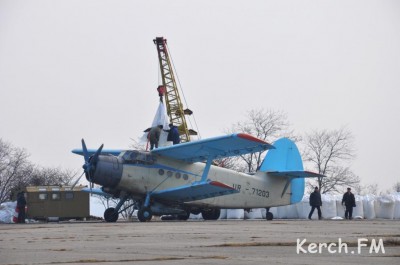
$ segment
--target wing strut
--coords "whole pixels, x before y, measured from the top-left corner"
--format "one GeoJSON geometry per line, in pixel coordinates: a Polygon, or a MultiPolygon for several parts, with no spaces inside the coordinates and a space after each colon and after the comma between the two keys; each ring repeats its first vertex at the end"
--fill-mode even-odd
{"type": "Polygon", "coordinates": [[[212,161],[214,160],[214,156],[212,156],[210,155],[207,159],[206,165],[203,171],[203,173],[200,181],[201,183],[205,183],[207,179],[208,174],[211,166],[212,161]]]}
{"type": "Polygon", "coordinates": [[[293,178],[289,177],[288,177],[285,185],[281,195],[281,199],[283,197],[290,183],[293,178]]]}

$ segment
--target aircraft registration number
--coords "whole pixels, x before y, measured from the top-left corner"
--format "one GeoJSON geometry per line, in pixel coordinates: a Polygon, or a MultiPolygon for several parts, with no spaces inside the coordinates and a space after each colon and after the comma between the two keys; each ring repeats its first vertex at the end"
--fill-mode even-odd
{"type": "Polygon", "coordinates": [[[253,193],[251,194],[256,195],[262,197],[269,198],[269,191],[257,189],[256,188],[252,188],[253,193]]]}
{"type": "MultiPolygon", "coordinates": [[[[250,194],[262,197],[269,198],[269,191],[265,190],[264,190],[253,188],[252,187],[250,192],[248,188],[246,188],[246,192],[249,192],[250,194]]],[[[233,188],[240,192],[242,187],[241,186],[240,184],[233,184],[233,188]]]]}

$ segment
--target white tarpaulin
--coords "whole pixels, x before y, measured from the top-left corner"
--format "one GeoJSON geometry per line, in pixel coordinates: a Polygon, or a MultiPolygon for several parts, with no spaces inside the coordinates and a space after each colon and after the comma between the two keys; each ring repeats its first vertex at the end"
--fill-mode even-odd
{"type": "Polygon", "coordinates": [[[395,206],[395,200],[393,195],[385,195],[384,196],[380,196],[377,198],[377,202],[375,205],[376,218],[390,219],[393,219],[395,206]]]}
{"type": "Polygon", "coordinates": [[[394,219],[400,219],[400,192],[394,194],[395,202],[394,219]]]}
{"type": "Polygon", "coordinates": [[[277,209],[277,218],[282,219],[287,219],[287,209],[286,205],[284,206],[278,206],[277,209]]]}
{"type": "Polygon", "coordinates": [[[352,213],[353,218],[359,219],[363,219],[364,218],[363,203],[363,196],[355,195],[356,207],[353,208],[353,215],[352,213]]]}
{"type": "MultiPolygon", "coordinates": [[[[154,126],[163,125],[163,129],[161,133],[159,142],[159,146],[167,146],[172,144],[171,142],[167,142],[167,139],[168,133],[163,130],[169,130],[169,118],[167,114],[166,109],[163,103],[160,101],[155,115],[153,121],[151,125],[151,127],[156,127],[154,126]]],[[[141,144],[146,144],[148,140],[147,137],[148,133],[146,131],[140,139],[141,144]]]]}
{"type": "MultiPolygon", "coordinates": [[[[400,219],[400,193],[395,193],[395,194],[380,196],[369,195],[363,196],[355,195],[356,205],[353,209],[353,219],[373,219],[377,218],[392,219],[400,219]]],[[[309,195],[305,195],[300,203],[290,205],[274,207],[270,208],[270,212],[274,214],[274,219],[307,219],[311,208],[309,204],[309,195]]],[[[321,208],[322,212],[322,217],[325,219],[333,219],[341,220],[344,218],[345,208],[341,203],[343,195],[323,195],[321,197],[323,204],[321,208]]],[[[241,209],[221,209],[221,215],[220,219],[253,219],[266,218],[266,208],[258,208],[256,209],[252,209],[248,212],[241,209]]],[[[312,219],[318,219],[317,209],[312,215],[312,219]]]]}
{"type": "Polygon", "coordinates": [[[322,205],[321,209],[322,213],[322,217],[326,219],[330,219],[336,217],[337,215],[337,209],[336,198],[332,195],[321,194],[322,205]]]}
{"type": "Polygon", "coordinates": [[[363,202],[364,218],[367,219],[374,219],[376,218],[375,207],[375,201],[376,197],[373,195],[366,195],[365,197],[364,195],[363,202]]]}
{"type": "MultiPolygon", "coordinates": [[[[302,201],[296,204],[297,213],[299,218],[302,219],[307,219],[308,217],[309,211],[310,213],[311,208],[309,204],[309,195],[305,195],[302,200],[302,201]]],[[[317,219],[318,217],[317,213],[314,213],[316,217],[317,219]]],[[[314,211],[317,212],[317,211],[318,210],[314,211]]]]}
{"type": "Polygon", "coordinates": [[[220,211],[220,215],[219,219],[226,219],[227,217],[227,209],[221,209],[220,211]]]}
{"type": "Polygon", "coordinates": [[[17,202],[16,201],[14,202],[5,202],[0,205],[0,223],[12,223],[14,215],[17,202]]]}
{"type": "Polygon", "coordinates": [[[227,212],[227,219],[244,219],[244,209],[228,209],[227,212]]]}
{"type": "Polygon", "coordinates": [[[287,218],[290,219],[298,219],[298,214],[296,204],[290,204],[292,205],[288,205],[286,206],[286,210],[287,218]]]}
{"type": "Polygon", "coordinates": [[[339,217],[344,218],[345,216],[345,207],[342,203],[342,201],[343,195],[334,195],[334,196],[336,203],[336,216],[339,217]]]}

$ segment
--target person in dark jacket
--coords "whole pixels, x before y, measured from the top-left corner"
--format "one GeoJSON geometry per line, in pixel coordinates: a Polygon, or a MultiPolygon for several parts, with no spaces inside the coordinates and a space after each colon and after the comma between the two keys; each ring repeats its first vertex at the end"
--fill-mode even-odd
{"type": "Polygon", "coordinates": [[[168,130],[163,130],[167,132],[168,132],[167,141],[172,141],[173,143],[173,145],[178,144],[179,144],[181,139],[180,138],[178,128],[171,123],[169,125],[170,129],[168,130]]]}
{"type": "Polygon", "coordinates": [[[159,126],[152,127],[149,132],[148,134],[148,138],[150,142],[150,150],[153,150],[154,148],[158,148],[158,144],[160,137],[161,131],[163,127],[162,125],[157,125],[159,126]]]}
{"type": "Polygon", "coordinates": [[[25,223],[25,210],[26,204],[25,193],[23,192],[19,192],[17,196],[17,200],[18,216],[17,223],[25,223]]]}
{"type": "Polygon", "coordinates": [[[353,206],[354,207],[356,207],[355,198],[354,194],[351,192],[351,188],[347,188],[347,192],[345,193],[344,194],[342,200],[342,205],[344,204],[346,208],[345,213],[345,218],[348,219],[352,219],[353,206]]]}
{"type": "Polygon", "coordinates": [[[318,217],[321,221],[322,217],[322,215],[320,207],[322,206],[322,202],[320,193],[318,187],[315,187],[314,192],[313,191],[310,195],[309,201],[311,208],[308,218],[309,219],[311,220],[311,217],[315,209],[316,207],[318,211],[318,217]]]}

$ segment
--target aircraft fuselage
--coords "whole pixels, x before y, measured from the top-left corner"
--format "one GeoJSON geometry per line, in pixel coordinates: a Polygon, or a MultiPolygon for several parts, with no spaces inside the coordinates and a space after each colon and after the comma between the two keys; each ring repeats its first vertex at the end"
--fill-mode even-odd
{"type": "MultiPolygon", "coordinates": [[[[270,176],[266,173],[262,172],[258,172],[254,175],[246,174],[220,167],[212,166],[207,176],[207,180],[216,181],[229,185],[236,189],[238,193],[185,203],[193,206],[223,208],[259,208],[290,204],[290,186],[285,194],[281,197],[286,181],[284,178],[270,176]]],[[[151,192],[187,185],[200,181],[205,167],[205,163],[186,163],[163,157],[153,156],[153,162],[148,164],[138,162],[126,161],[120,157],[113,162],[119,164],[112,166],[122,173],[119,183],[114,188],[125,191],[139,198],[151,192]]]]}

